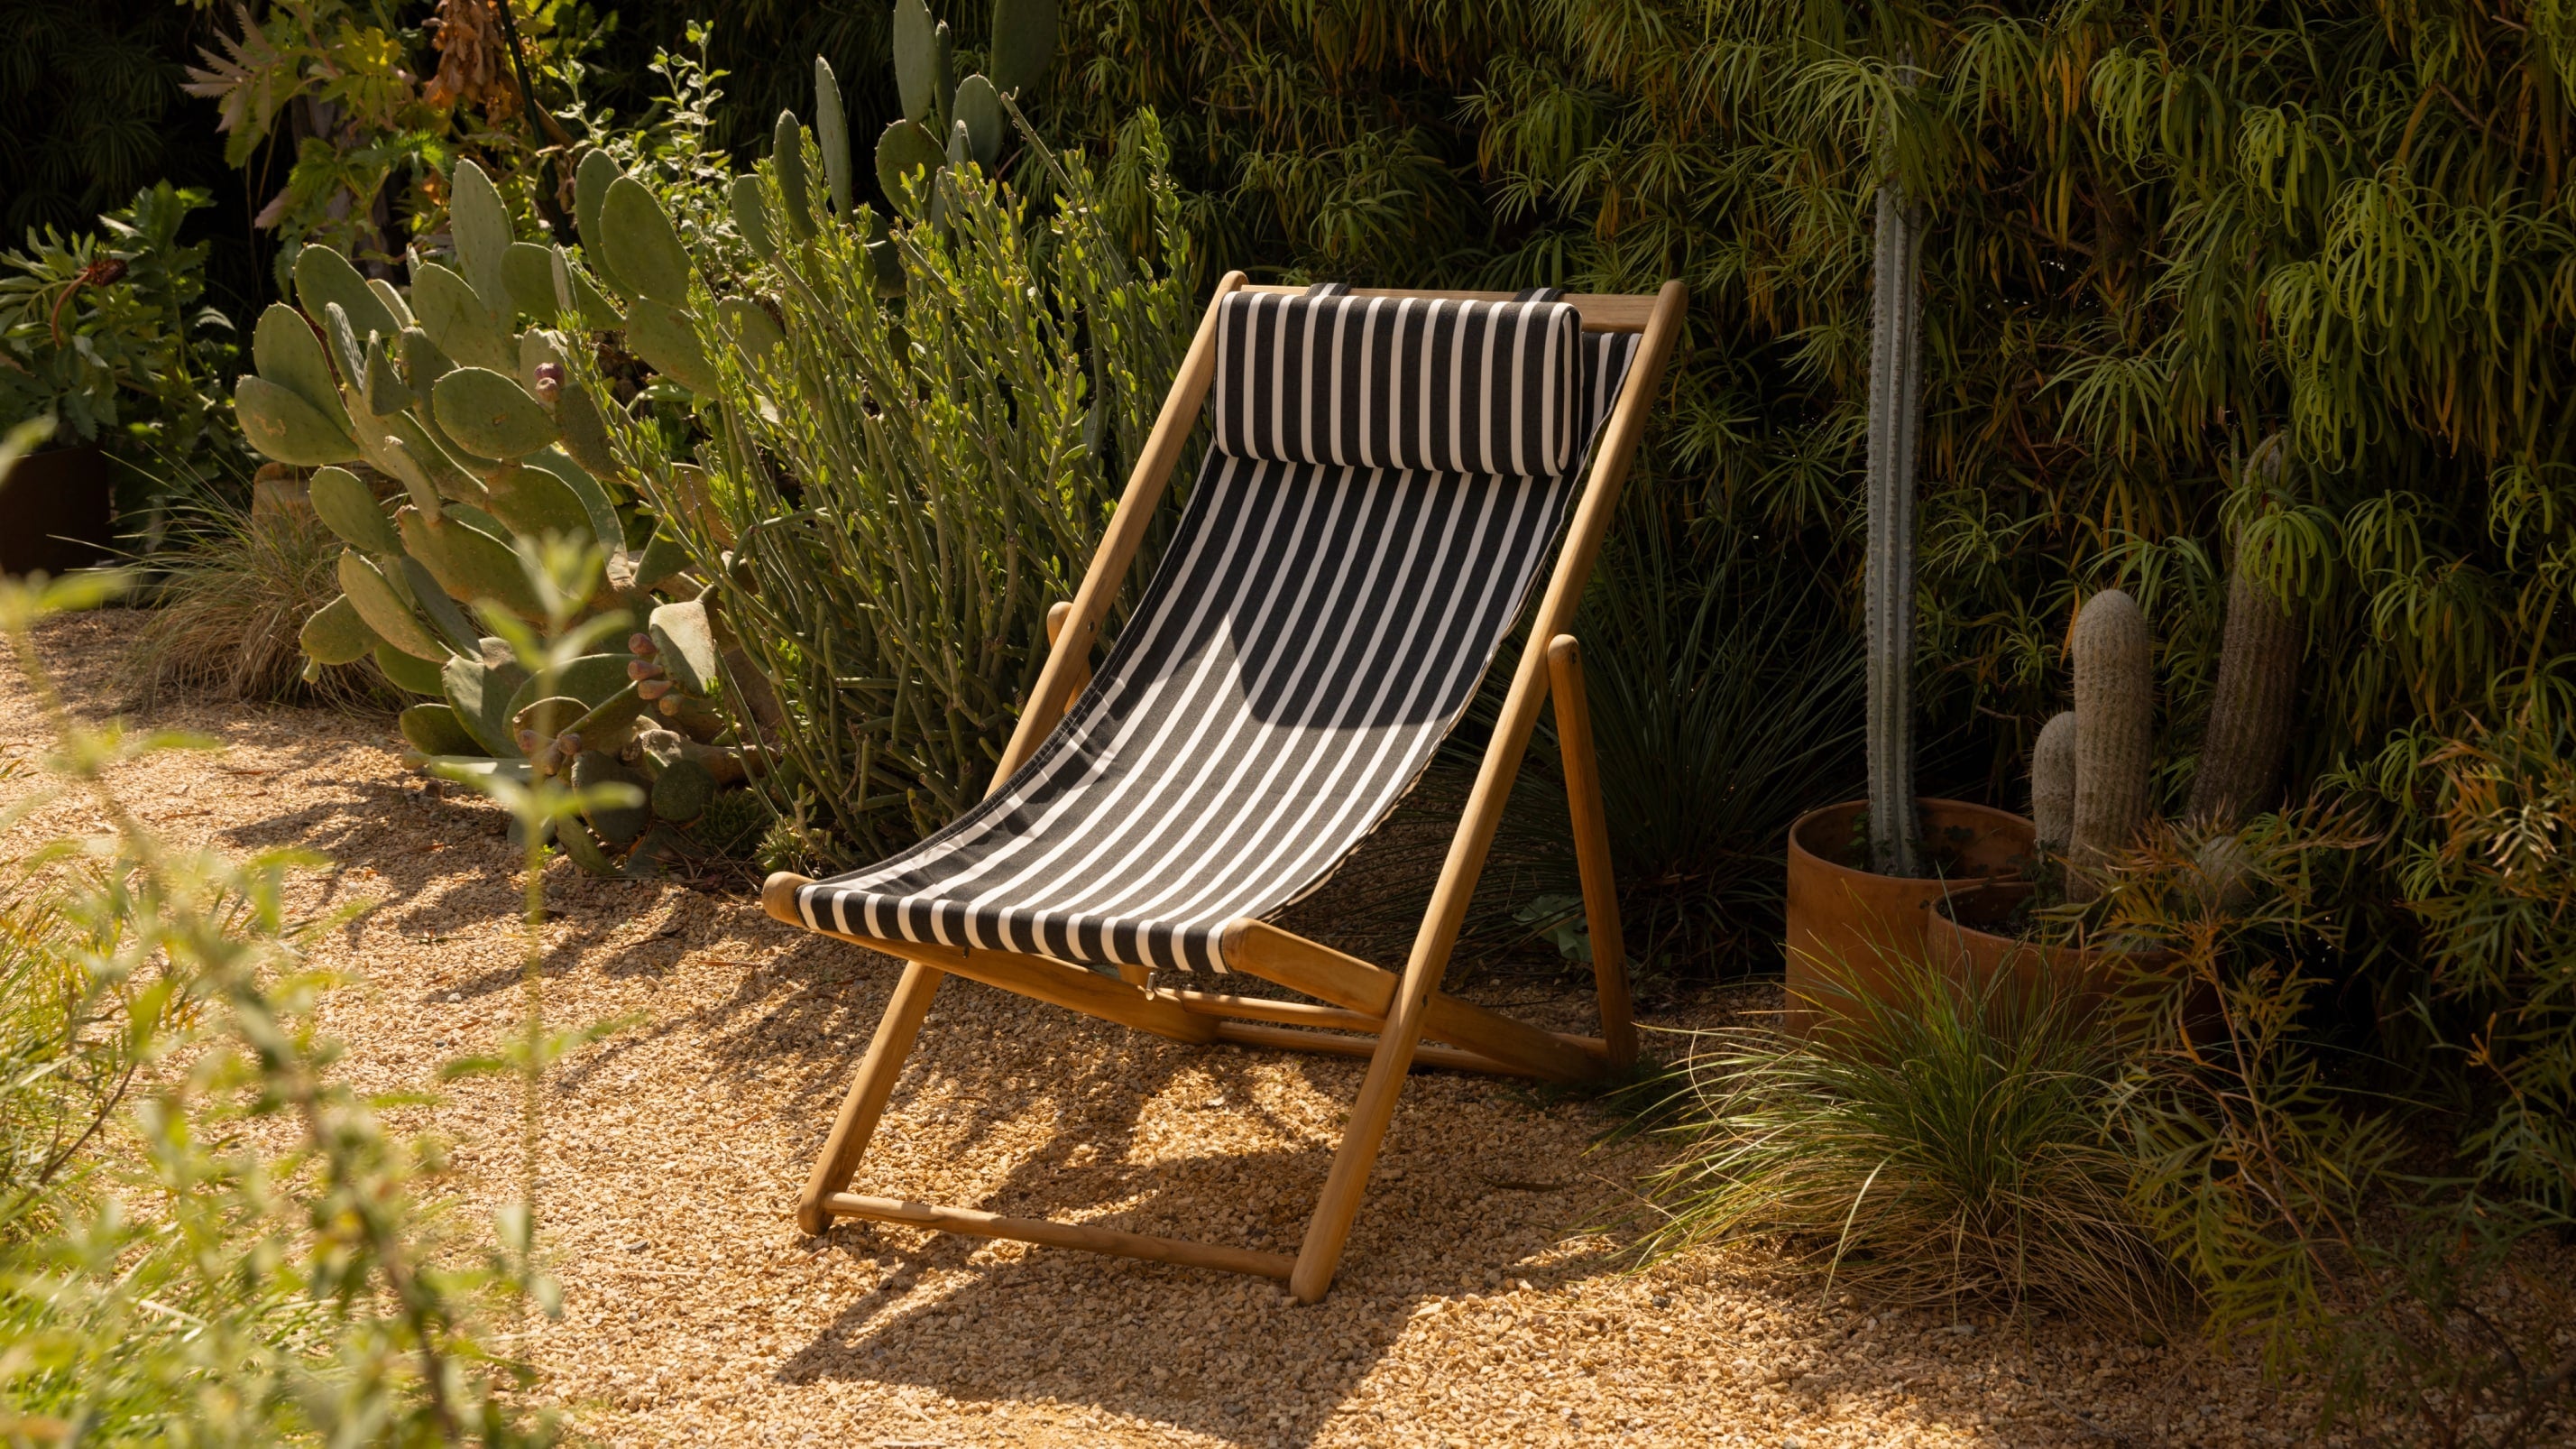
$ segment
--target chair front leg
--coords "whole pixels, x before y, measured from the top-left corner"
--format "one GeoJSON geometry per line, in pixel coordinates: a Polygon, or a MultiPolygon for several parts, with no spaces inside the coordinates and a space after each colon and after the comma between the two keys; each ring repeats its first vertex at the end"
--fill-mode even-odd
{"type": "Polygon", "coordinates": [[[798,1203],[799,1228],[812,1235],[824,1232],[832,1221],[824,1201],[847,1186],[854,1176],[945,973],[916,962],[907,963],[798,1203]]]}
{"type": "Polygon", "coordinates": [[[1636,1063],[1637,1040],[1603,804],[1578,644],[1572,635],[1559,635],[1550,641],[1547,652],[1559,739],[1598,994],[1603,1039],[1612,1072],[1625,1073],[1636,1063]]]}

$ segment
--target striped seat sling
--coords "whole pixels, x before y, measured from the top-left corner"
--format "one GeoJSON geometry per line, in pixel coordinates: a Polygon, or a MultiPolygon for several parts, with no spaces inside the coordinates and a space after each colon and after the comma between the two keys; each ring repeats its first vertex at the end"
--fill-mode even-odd
{"type": "Polygon", "coordinates": [[[1037,955],[1112,973],[1120,966],[1225,971],[1219,937],[1231,919],[1267,916],[1319,886],[1405,794],[1466,708],[1550,555],[1600,423],[1610,411],[1640,340],[1636,334],[1582,333],[1576,310],[1544,293],[1509,302],[1349,296],[1337,286],[1297,295],[1234,293],[1221,302],[1210,445],[1178,526],[1137,609],[1084,693],[1008,785],[935,835],[879,864],[801,887],[795,902],[808,927],[887,939],[1037,955]]]}

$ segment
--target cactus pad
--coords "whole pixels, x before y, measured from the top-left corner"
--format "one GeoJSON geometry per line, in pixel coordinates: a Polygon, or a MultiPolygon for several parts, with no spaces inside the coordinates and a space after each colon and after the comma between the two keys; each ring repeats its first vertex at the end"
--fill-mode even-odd
{"type": "Polygon", "coordinates": [[[651,823],[653,809],[643,790],[643,777],[603,750],[585,749],[574,758],[570,773],[571,783],[578,789],[620,785],[628,786],[617,802],[599,801],[585,807],[583,814],[594,830],[612,845],[631,845],[651,823]]]}
{"type": "Polygon", "coordinates": [[[475,656],[452,656],[442,668],[443,694],[483,752],[498,758],[519,758],[522,753],[516,744],[508,703],[527,677],[516,664],[492,665],[475,656]]]}
{"type": "MultiPolygon", "coordinates": [[[[379,669],[396,686],[408,693],[436,698],[443,694],[441,670],[444,661],[433,662],[424,660],[380,642],[373,648],[373,658],[379,669]]],[[[473,753],[480,749],[478,745],[468,749],[450,753],[473,753]]]]}
{"type": "Polygon", "coordinates": [[[398,714],[398,727],[405,741],[424,755],[473,755],[479,748],[453,708],[444,702],[424,702],[407,707],[398,714]]]}
{"type": "Polygon", "coordinates": [[[998,161],[1003,135],[1003,115],[994,84],[981,74],[971,74],[958,84],[953,105],[956,122],[965,128],[968,154],[989,173],[998,161]]]}
{"type": "Polygon", "coordinates": [[[702,601],[691,600],[657,606],[649,616],[649,632],[657,650],[657,659],[678,689],[703,696],[714,693],[718,682],[718,651],[707,609],[702,601]]]}
{"type": "Polygon", "coordinates": [[[496,459],[518,458],[555,442],[558,432],[555,422],[540,403],[510,375],[480,367],[461,367],[439,378],[432,391],[436,421],[447,434],[475,454],[496,459]]]}
{"type": "Polygon", "coordinates": [[[933,22],[924,0],[896,0],[892,17],[892,49],[903,118],[917,122],[930,117],[944,98],[937,94],[937,43],[933,22]]]}
{"type": "Polygon", "coordinates": [[[502,268],[503,293],[514,312],[541,324],[552,324],[561,306],[556,292],[554,274],[555,254],[552,248],[531,242],[514,242],[505,251],[502,268]]]}
{"type": "Polygon", "coordinates": [[[936,138],[916,121],[904,120],[891,123],[881,135],[874,154],[879,185],[891,203],[909,210],[917,182],[908,183],[906,178],[924,170],[934,173],[945,163],[945,152],[936,138]]]}
{"type": "Polygon", "coordinates": [[[351,547],[372,555],[399,554],[401,547],[397,534],[370,489],[350,472],[340,467],[324,467],[314,474],[308,486],[308,497],[319,519],[351,547]]]}
{"type": "MultiPolygon", "coordinates": [[[[478,366],[506,372],[515,361],[495,306],[488,302],[460,275],[434,263],[421,263],[412,270],[412,300],[422,330],[445,357],[460,365],[478,366]]],[[[423,384],[416,373],[411,380],[416,391],[423,384]]]]}
{"type": "Polygon", "coordinates": [[[822,157],[828,191],[837,214],[847,218],[853,207],[850,143],[842,97],[834,74],[827,60],[819,55],[815,58],[814,75],[817,101],[816,140],[822,157]]]}
{"type": "Polygon", "coordinates": [[[790,233],[799,240],[810,239],[816,231],[812,215],[810,191],[802,144],[802,133],[793,111],[781,111],[774,131],[772,159],[780,192],[781,207],[790,233]]]}
{"type": "Polygon", "coordinates": [[[254,331],[254,361],[257,372],[265,380],[294,393],[343,432],[350,427],[332,368],[318,339],[304,317],[282,303],[272,303],[261,315],[254,331]]]}
{"type": "Polygon", "coordinates": [[[337,577],[353,608],[379,639],[405,652],[428,661],[442,661],[448,654],[413,613],[408,602],[367,556],[354,550],[342,551],[337,563],[337,577]]]}
{"type": "Polygon", "coordinates": [[[1059,23],[1057,0],[993,0],[990,67],[994,83],[1005,93],[1023,96],[1041,81],[1052,63],[1057,48],[1059,23]]]}
{"type": "Polygon", "coordinates": [[[487,175],[471,160],[459,161],[450,177],[449,222],[459,272],[496,313],[506,302],[505,256],[513,241],[513,232],[505,203],[487,175]]]}
{"type": "Polygon", "coordinates": [[[380,642],[344,594],[317,611],[306,620],[300,632],[300,646],[307,657],[325,665],[348,664],[365,657],[380,642]]]}
{"type": "Polygon", "coordinates": [[[671,221],[649,189],[632,177],[621,175],[609,184],[602,207],[598,245],[630,293],[674,306],[686,304],[691,266],[671,221]]]}
{"type": "Polygon", "coordinates": [[[710,394],[718,390],[719,378],[697,334],[693,319],[687,313],[652,298],[638,298],[630,308],[627,338],[630,349],[670,380],[698,394],[710,394]]]}
{"type": "Polygon", "coordinates": [[[704,765],[684,756],[664,766],[654,782],[651,800],[653,813],[663,819],[683,823],[693,821],[703,814],[717,789],[713,776],[704,765]]]}
{"type": "Polygon", "coordinates": [[[307,246],[298,251],[293,269],[297,300],[307,315],[319,320],[330,303],[342,306],[354,331],[362,338],[372,331],[389,337],[398,333],[403,325],[366,280],[344,256],[329,247],[307,246]]]}
{"type": "Polygon", "coordinates": [[[448,596],[468,602],[489,602],[523,618],[540,618],[545,614],[516,550],[508,543],[458,517],[455,509],[434,522],[415,509],[403,509],[397,522],[408,555],[422,564],[448,596]]]}
{"type": "Polygon", "coordinates": [[[756,176],[745,175],[735,178],[729,193],[730,208],[737,232],[757,257],[766,262],[776,260],[777,244],[766,212],[761,184],[756,176]]]}
{"type": "Polygon", "coordinates": [[[245,374],[236,382],[235,403],[246,437],[264,456],[301,467],[343,462],[359,454],[354,440],[302,397],[255,374],[245,374]]]}

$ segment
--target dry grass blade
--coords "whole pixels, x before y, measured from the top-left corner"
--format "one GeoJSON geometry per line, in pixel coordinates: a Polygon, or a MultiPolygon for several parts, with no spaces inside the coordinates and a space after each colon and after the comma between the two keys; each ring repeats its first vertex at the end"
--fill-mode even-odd
{"type": "Polygon", "coordinates": [[[390,709],[396,697],[371,663],[325,668],[317,682],[305,684],[299,634],[305,620],[340,593],[334,566],[343,545],[315,518],[302,510],[282,508],[243,513],[216,502],[193,514],[186,548],[150,560],[163,570],[154,608],[143,616],[124,657],[125,684],[149,704],[167,690],[200,691],[221,699],[249,702],[313,703],[353,710],[390,709]]]}

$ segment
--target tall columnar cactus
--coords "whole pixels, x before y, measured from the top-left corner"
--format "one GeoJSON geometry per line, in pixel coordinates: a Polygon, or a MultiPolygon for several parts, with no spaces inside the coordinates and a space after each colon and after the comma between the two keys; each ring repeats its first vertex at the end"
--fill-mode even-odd
{"type": "Polygon", "coordinates": [[[2036,844],[2049,856],[2063,856],[2070,849],[2076,785],[2077,752],[2076,747],[2077,715],[2072,711],[2062,711],[2046,722],[2035,743],[2032,766],[2032,810],[2036,844]]]}
{"type": "MultiPolygon", "coordinates": [[[[2193,819],[2228,827],[2267,804],[2279,786],[2279,773],[2293,724],[2291,714],[2306,631],[2298,609],[2258,576],[2241,537],[2232,562],[2222,650],[2202,752],[2187,808],[2193,819]]],[[[2248,469],[2276,482],[2283,462],[2283,440],[2276,435],[2257,451],[2248,469]]]]}
{"type": "MultiPolygon", "coordinates": [[[[2129,845],[2148,819],[2152,739],[2153,674],[2149,631],[2136,603],[2126,592],[2112,588],[2096,594],[2083,605],[2073,633],[2076,764],[2069,854],[2078,867],[2098,867],[2111,852],[2129,845]]],[[[2069,885],[2080,890],[2082,871],[2069,885]]]]}
{"type": "Polygon", "coordinates": [[[1882,875],[1911,876],[1919,873],[1920,843],[1913,780],[1913,701],[1916,452],[1921,410],[1921,216],[1893,180],[1881,185],[1877,196],[1867,449],[1867,552],[1864,584],[1867,638],[1866,738],[1873,868],[1882,875]]]}
{"type": "Polygon", "coordinates": [[[565,367],[578,338],[547,323],[626,324],[631,346],[667,373],[686,371],[697,338],[685,315],[689,261],[649,193],[625,177],[585,189],[587,232],[634,288],[625,317],[556,249],[515,240],[501,198],[479,167],[463,162],[453,177],[454,268],[413,256],[408,291],[362,276],[339,253],[308,246],[294,262],[297,307],[270,306],[254,332],[255,370],[237,385],[236,406],[249,441],[277,461],[316,468],[309,491],[317,514],[348,546],[336,565],[344,593],[307,620],[301,638],[312,669],[372,656],[392,682],[429,700],[402,711],[401,734],[425,758],[507,772],[635,773],[652,788],[655,809],[561,832],[566,854],[600,872],[644,841],[653,817],[685,822],[704,806],[694,775],[740,780],[743,752],[717,744],[727,725],[706,699],[717,690],[720,649],[714,622],[698,598],[657,599],[656,590],[699,590],[681,575],[686,554],[620,486],[599,402],[565,367]],[[520,545],[548,535],[589,537],[608,557],[606,606],[649,620],[628,654],[588,656],[564,671],[544,698],[498,639],[486,639],[468,605],[495,606],[534,625],[546,619],[520,545]],[[391,513],[356,468],[400,484],[391,513]],[[680,769],[664,810],[662,778],[680,769]]]}

